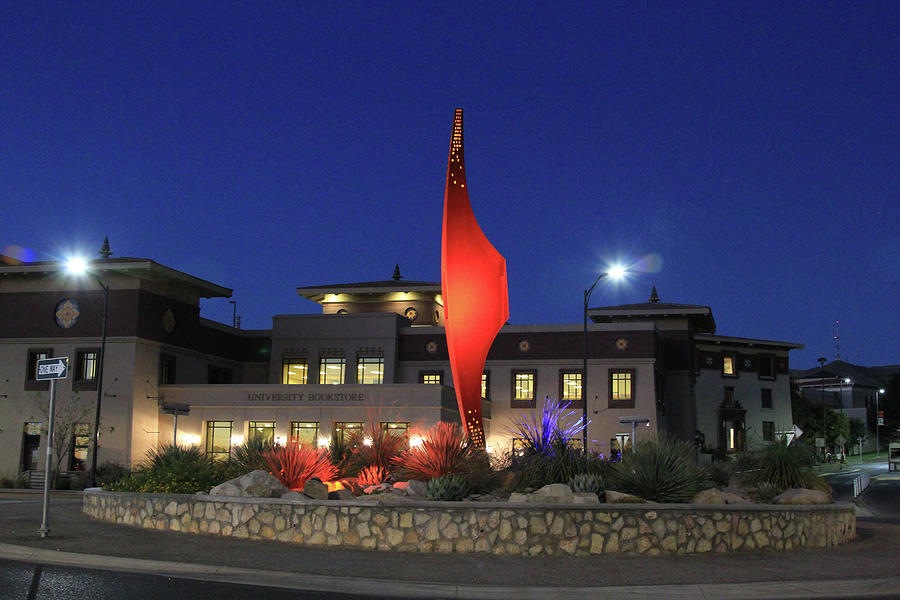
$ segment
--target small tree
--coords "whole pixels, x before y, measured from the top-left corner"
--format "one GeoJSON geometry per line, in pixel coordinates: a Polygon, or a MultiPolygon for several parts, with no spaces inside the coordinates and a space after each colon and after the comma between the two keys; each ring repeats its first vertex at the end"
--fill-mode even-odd
{"type": "MultiPolygon", "coordinates": [[[[72,394],[69,399],[56,404],[54,417],[52,478],[54,490],[59,486],[59,476],[64,459],[72,452],[76,435],[91,435],[93,429],[88,422],[93,406],[93,401],[85,401],[76,394],[72,394]]],[[[46,403],[39,403],[38,407],[42,418],[42,432],[43,436],[48,436],[49,414],[49,398],[46,403]]]]}

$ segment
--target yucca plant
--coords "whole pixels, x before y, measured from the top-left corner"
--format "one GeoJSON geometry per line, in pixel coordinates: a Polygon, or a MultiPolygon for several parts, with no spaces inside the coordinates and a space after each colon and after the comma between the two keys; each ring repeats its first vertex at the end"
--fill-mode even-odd
{"type": "Polygon", "coordinates": [[[636,443],[631,450],[623,452],[621,459],[612,466],[607,478],[607,489],[628,493],[651,501],[668,503],[689,502],[702,488],[706,481],[706,476],[702,468],[698,466],[693,456],[693,448],[689,443],[677,441],[662,434],[636,443]]]}
{"type": "Polygon", "coordinates": [[[357,483],[364,488],[370,486],[377,485],[385,481],[388,477],[388,471],[377,465],[370,465],[362,469],[358,476],[357,483]]]}
{"type": "Polygon", "coordinates": [[[103,487],[115,491],[157,492],[162,493],[194,493],[198,491],[208,491],[211,487],[224,481],[222,468],[197,446],[185,446],[165,445],[149,450],[145,459],[137,468],[134,473],[103,487]]]}
{"type": "Polygon", "coordinates": [[[393,463],[401,468],[412,477],[419,479],[428,480],[446,475],[460,473],[463,469],[466,462],[472,455],[475,448],[471,443],[468,437],[459,425],[439,421],[424,434],[422,443],[404,450],[394,459],[393,463]]]}
{"type": "Polygon", "coordinates": [[[782,439],[764,445],[748,453],[748,458],[752,469],[745,475],[756,483],[765,483],[770,484],[782,491],[792,488],[814,488],[819,485],[818,477],[813,470],[813,457],[801,446],[792,444],[787,446],[782,439]]]}
{"type": "Polygon", "coordinates": [[[332,463],[327,451],[304,447],[296,443],[286,446],[276,446],[262,454],[268,466],[268,470],[293,492],[301,490],[309,478],[316,477],[324,482],[336,479],[338,475],[338,470],[332,463]]]}
{"type": "Polygon", "coordinates": [[[251,436],[241,445],[233,448],[234,459],[246,472],[250,472],[254,470],[268,470],[266,461],[263,456],[264,453],[273,449],[276,444],[267,441],[258,436],[251,436]]]}
{"type": "Polygon", "coordinates": [[[467,481],[461,477],[456,475],[445,475],[430,480],[426,484],[426,500],[439,501],[457,501],[465,499],[470,494],[470,488],[467,481]]]}
{"type": "Polygon", "coordinates": [[[353,449],[348,459],[355,469],[364,469],[370,466],[380,467],[385,473],[389,473],[395,463],[395,459],[406,449],[408,442],[407,435],[396,435],[378,425],[368,422],[365,429],[354,433],[349,440],[349,446],[353,449]]]}
{"type": "Polygon", "coordinates": [[[582,431],[583,418],[574,411],[568,409],[571,403],[548,397],[545,398],[540,417],[533,411],[528,415],[517,416],[513,419],[512,424],[508,431],[514,439],[520,440],[521,450],[525,456],[534,455],[552,456],[557,454],[566,452],[570,447],[569,441],[580,437],[582,431]]]}

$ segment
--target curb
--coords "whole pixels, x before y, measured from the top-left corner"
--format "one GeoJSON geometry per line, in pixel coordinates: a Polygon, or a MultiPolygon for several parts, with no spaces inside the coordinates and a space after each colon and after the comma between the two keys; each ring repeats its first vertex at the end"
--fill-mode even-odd
{"type": "Polygon", "coordinates": [[[484,585],[457,585],[442,583],[317,575],[132,558],[62,552],[8,544],[0,544],[0,558],[16,561],[111,571],[120,571],[197,580],[317,592],[343,593],[383,598],[387,592],[396,597],[443,599],[508,599],[543,600],[556,597],[579,600],[594,600],[598,597],[630,596],[650,599],[724,600],[790,598],[858,598],[891,596],[900,586],[900,577],[804,581],[626,586],[583,586],[561,587],[537,586],[519,587],[484,585]]]}

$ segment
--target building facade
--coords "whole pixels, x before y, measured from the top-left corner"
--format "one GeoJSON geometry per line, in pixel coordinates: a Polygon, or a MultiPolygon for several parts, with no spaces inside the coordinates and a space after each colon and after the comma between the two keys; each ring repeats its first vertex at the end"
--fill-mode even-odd
{"type": "MultiPolygon", "coordinates": [[[[230,296],[231,290],[142,258],[106,258],[90,263],[90,276],[75,279],[61,263],[0,263],[0,476],[43,468],[36,461],[46,447],[48,384],[34,379],[37,358],[68,356],[72,376],[57,385],[57,424],[68,425],[60,465],[63,470],[82,470],[87,460],[97,398],[101,401],[99,462],[136,463],[160,443],[197,444],[213,455],[226,456],[249,436],[319,445],[369,425],[411,434],[440,421],[459,422],[443,324],[443,306],[440,283],[403,280],[397,268],[389,280],[297,288],[298,296],[321,305],[321,314],[276,315],[271,330],[246,331],[201,318],[198,299],[230,296]],[[107,320],[101,386],[99,386],[103,321],[107,320]]],[[[482,384],[487,447],[497,453],[514,449],[514,422],[542,409],[548,397],[568,402],[575,421],[587,401],[589,449],[608,455],[631,444],[632,420],[640,420],[637,438],[662,431],[686,440],[702,440],[702,456],[723,456],[791,428],[788,352],[799,344],[718,335],[710,307],[661,302],[654,289],[648,302],[590,309],[587,337],[587,378],[583,370],[584,336],[582,325],[505,325],[488,353],[482,384]]]]}

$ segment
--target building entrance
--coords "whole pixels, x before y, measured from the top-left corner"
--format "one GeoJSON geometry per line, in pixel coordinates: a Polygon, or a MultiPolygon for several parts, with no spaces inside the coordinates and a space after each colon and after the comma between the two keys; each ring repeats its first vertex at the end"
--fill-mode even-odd
{"type": "Polygon", "coordinates": [[[41,436],[41,422],[29,422],[24,424],[23,437],[22,466],[22,471],[39,470],[39,451],[41,436]]]}

